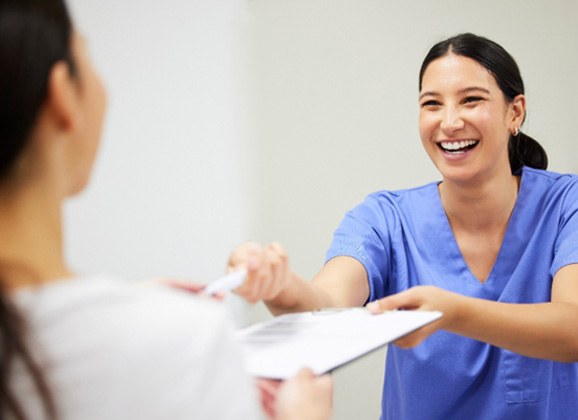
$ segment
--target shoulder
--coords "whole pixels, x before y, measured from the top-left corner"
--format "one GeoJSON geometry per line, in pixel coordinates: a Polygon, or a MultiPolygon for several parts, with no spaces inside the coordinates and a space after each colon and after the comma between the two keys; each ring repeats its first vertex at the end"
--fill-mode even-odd
{"type": "Polygon", "coordinates": [[[232,330],[229,314],[222,306],[208,299],[160,286],[138,286],[110,278],[99,277],[95,278],[80,278],[24,291],[18,294],[18,302],[29,321],[34,333],[47,342],[48,347],[56,353],[81,353],[90,347],[94,353],[109,353],[110,360],[123,358],[126,351],[132,351],[141,346],[140,354],[174,345],[194,347],[188,355],[201,357],[201,353],[210,352],[209,348],[226,333],[232,330]],[[75,337],[70,342],[66,337],[75,337]]]}
{"type": "Polygon", "coordinates": [[[521,170],[521,174],[523,178],[526,178],[535,182],[541,182],[553,184],[555,183],[570,184],[578,182],[578,175],[574,174],[566,173],[562,173],[546,170],[532,168],[524,166],[521,170]]]}
{"type": "Polygon", "coordinates": [[[521,172],[522,180],[522,186],[526,187],[530,194],[536,197],[540,197],[546,202],[556,201],[562,204],[568,203],[573,204],[578,198],[578,177],[576,174],[562,173],[525,167],[523,167],[521,172]]]}
{"type": "Polygon", "coordinates": [[[438,183],[431,183],[426,185],[410,189],[396,190],[382,190],[367,195],[363,201],[347,212],[335,232],[334,243],[339,238],[347,238],[354,237],[363,239],[370,238],[381,241],[385,241],[385,237],[393,232],[401,232],[400,227],[408,224],[413,220],[423,219],[424,209],[431,209],[439,205],[438,183]]]}
{"type": "Polygon", "coordinates": [[[405,199],[409,197],[411,198],[418,197],[426,197],[431,195],[432,191],[437,191],[437,187],[440,182],[432,182],[427,184],[411,188],[395,190],[380,190],[369,194],[366,198],[366,200],[372,200],[385,202],[386,201],[397,201],[405,199]]]}
{"type": "MultiPolygon", "coordinates": [[[[163,418],[155,415],[173,410],[176,419],[187,413],[204,413],[217,410],[218,405],[214,401],[208,406],[208,393],[221,397],[225,394],[216,390],[226,381],[247,387],[247,379],[243,372],[240,350],[234,340],[231,317],[222,304],[168,288],[135,286],[107,278],[79,279],[21,294],[18,300],[30,321],[31,332],[38,347],[44,349],[41,357],[51,365],[55,388],[62,397],[65,412],[80,413],[91,407],[95,414],[92,418],[104,418],[130,412],[138,418],[163,418]],[[216,373],[215,366],[223,366],[223,377],[216,373]],[[165,396],[160,391],[171,388],[170,393],[165,396]]],[[[236,406],[251,410],[250,392],[242,391],[236,406]]]]}
{"type": "Polygon", "coordinates": [[[368,212],[377,215],[382,215],[394,217],[398,214],[407,214],[416,209],[422,209],[426,206],[431,206],[439,197],[437,181],[425,185],[408,189],[394,190],[380,190],[367,195],[363,201],[355,207],[354,211],[361,212],[368,212]]]}
{"type": "Polygon", "coordinates": [[[212,319],[218,322],[224,322],[224,313],[216,303],[209,299],[199,297],[164,286],[141,286],[110,277],[91,277],[68,280],[40,287],[24,290],[17,294],[17,300],[28,317],[44,326],[51,324],[63,324],[70,327],[80,324],[80,319],[85,325],[94,323],[94,327],[103,327],[107,330],[116,330],[123,324],[127,326],[132,323],[143,324],[145,320],[153,319],[159,322],[170,319],[193,318],[209,313],[213,315],[212,319]]]}

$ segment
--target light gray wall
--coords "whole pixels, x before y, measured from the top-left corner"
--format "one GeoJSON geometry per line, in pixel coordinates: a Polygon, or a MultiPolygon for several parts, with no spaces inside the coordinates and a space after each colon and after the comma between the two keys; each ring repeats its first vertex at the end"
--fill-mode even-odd
{"type": "MultiPolygon", "coordinates": [[[[294,270],[311,278],[320,267],[333,232],[345,212],[373,190],[411,187],[440,178],[422,149],[417,128],[417,75],[421,61],[431,45],[445,37],[466,31],[482,34],[500,43],[517,59],[527,86],[528,112],[525,131],[539,140],[548,152],[552,170],[578,172],[578,149],[575,132],[578,62],[578,2],[571,0],[491,0],[485,1],[441,0],[386,1],[380,0],[247,0],[252,14],[251,39],[251,79],[254,104],[253,120],[254,134],[249,139],[259,192],[254,220],[254,239],[265,242],[278,239],[287,248],[294,270]]],[[[335,373],[335,419],[370,419],[379,417],[384,351],[380,351],[335,373]]],[[[251,320],[269,317],[261,306],[252,310],[251,320]]]]}
{"type": "MultiPolygon", "coordinates": [[[[368,0],[70,0],[78,26],[87,37],[92,55],[109,89],[110,104],[101,153],[90,188],[78,199],[67,205],[69,259],[81,271],[107,271],[132,279],[163,275],[209,280],[221,274],[230,249],[242,240],[279,241],[288,249],[294,269],[306,277],[312,277],[321,265],[332,233],[345,212],[373,190],[411,187],[439,178],[421,148],[417,129],[417,71],[427,49],[439,39],[463,31],[473,31],[497,40],[516,57],[526,81],[529,113],[525,129],[545,146],[550,156],[552,170],[578,172],[574,122],[578,67],[578,2],[571,0],[486,0],[424,0],[402,1],[368,0]]],[[[384,349],[335,373],[335,419],[369,419],[379,417],[384,349]]],[[[250,322],[270,316],[258,305],[248,310],[250,322]]]]}
{"type": "Polygon", "coordinates": [[[223,274],[229,250],[248,236],[247,213],[252,201],[245,194],[248,182],[244,166],[246,150],[240,140],[244,108],[241,104],[240,62],[244,44],[239,35],[244,20],[241,5],[235,0],[146,1],[138,0],[73,0],[69,2],[79,31],[85,35],[92,58],[108,89],[109,105],[101,150],[90,186],[81,196],[67,205],[67,233],[69,260],[80,271],[105,271],[133,280],[158,276],[174,276],[206,281],[223,274]]]}

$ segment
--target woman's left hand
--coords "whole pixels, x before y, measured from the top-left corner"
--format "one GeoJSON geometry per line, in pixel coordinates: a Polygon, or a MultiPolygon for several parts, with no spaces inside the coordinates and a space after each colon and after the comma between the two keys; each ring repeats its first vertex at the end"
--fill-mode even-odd
{"type": "Polygon", "coordinates": [[[204,289],[206,288],[206,284],[203,284],[183,279],[171,277],[161,277],[149,280],[148,280],[140,284],[143,286],[165,286],[184,291],[193,294],[206,296],[216,300],[221,301],[224,299],[224,294],[219,292],[210,295],[204,294],[204,289]]]}
{"type": "Polygon", "coordinates": [[[375,314],[393,310],[433,310],[442,312],[443,314],[441,318],[394,342],[394,344],[402,348],[409,348],[417,346],[433,333],[441,329],[446,329],[456,321],[458,317],[458,303],[460,295],[444,290],[434,286],[417,286],[405,291],[368,303],[366,306],[369,311],[375,314]]]}

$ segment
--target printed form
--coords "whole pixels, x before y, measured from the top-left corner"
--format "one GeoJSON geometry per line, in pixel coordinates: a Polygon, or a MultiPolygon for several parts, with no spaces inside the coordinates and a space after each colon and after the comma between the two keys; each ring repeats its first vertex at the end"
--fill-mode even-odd
{"type": "Polygon", "coordinates": [[[309,367],[316,374],[320,375],[331,371],[389,343],[394,341],[441,317],[443,313],[436,311],[393,311],[375,315],[362,308],[340,308],[282,315],[271,320],[250,326],[237,331],[237,337],[245,354],[248,372],[253,376],[274,379],[286,379],[295,375],[300,368],[309,367]]]}

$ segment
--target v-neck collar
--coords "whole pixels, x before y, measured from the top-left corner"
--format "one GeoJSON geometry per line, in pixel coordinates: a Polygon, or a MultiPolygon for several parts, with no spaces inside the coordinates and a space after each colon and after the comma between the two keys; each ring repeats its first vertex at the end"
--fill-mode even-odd
{"type": "Polygon", "coordinates": [[[527,194],[523,171],[519,171],[520,183],[518,194],[496,259],[486,280],[482,282],[473,274],[463,256],[442,203],[438,187],[439,183],[433,184],[432,192],[435,196],[433,202],[435,206],[436,217],[442,228],[439,234],[447,246],[448,258],[447,264],[451,265],[455,272],[460,273],[460,277],[468,282],[465,288],[482,288],[493,295],[499,296],[506,285],[517,263],[524,239],[519,236],[529,233],[518,228],[520,218],[519,214],[523,209],[527,194]]]}

